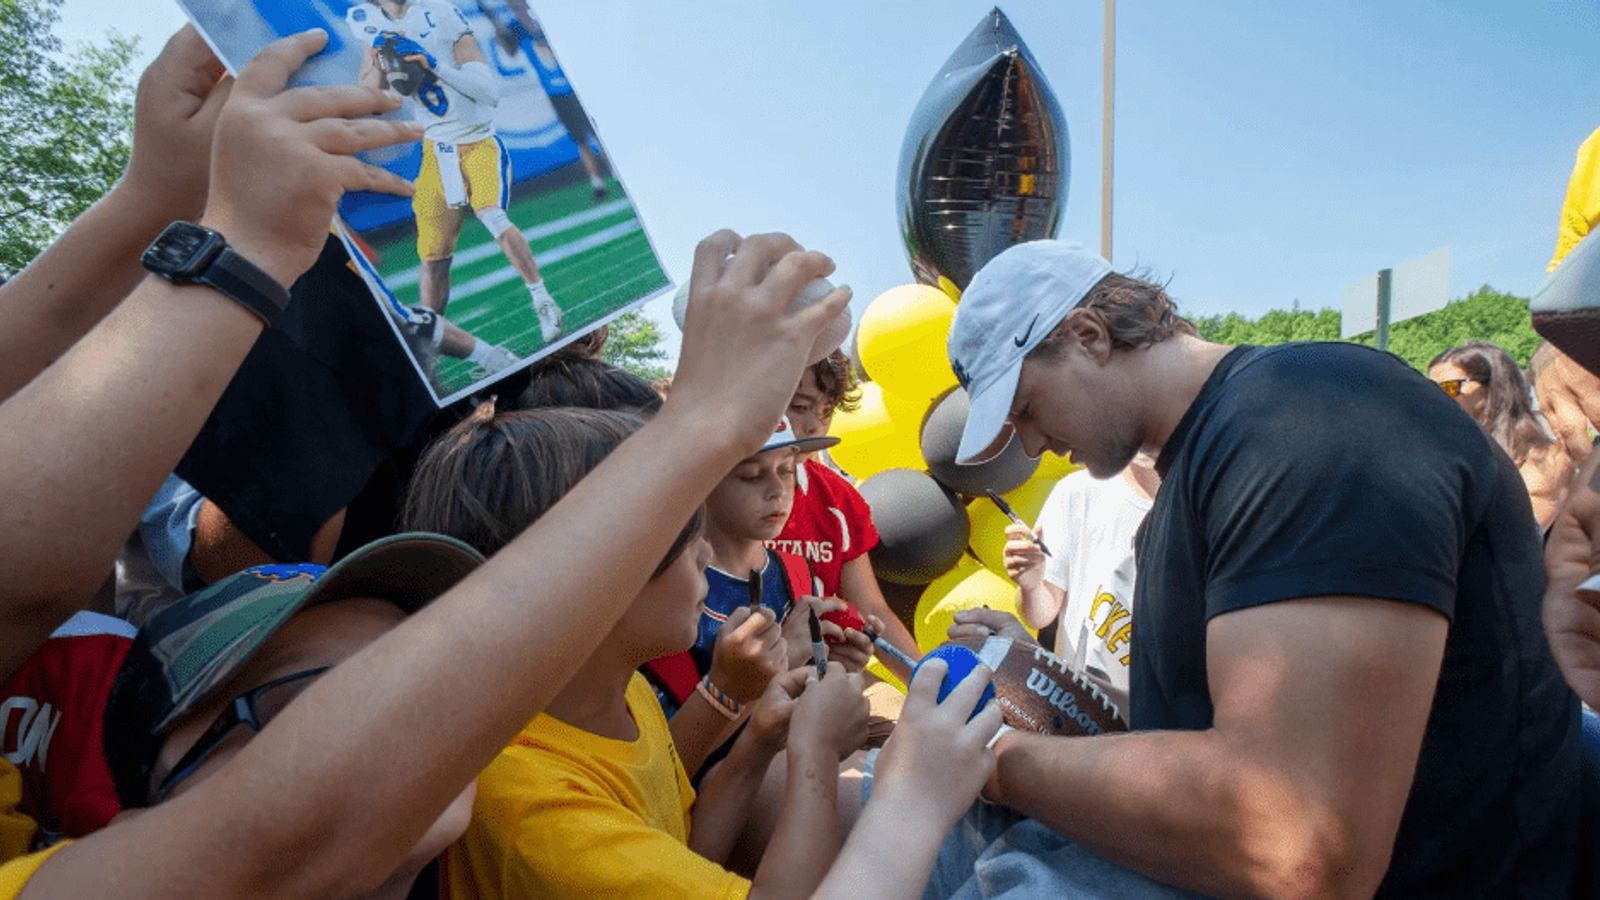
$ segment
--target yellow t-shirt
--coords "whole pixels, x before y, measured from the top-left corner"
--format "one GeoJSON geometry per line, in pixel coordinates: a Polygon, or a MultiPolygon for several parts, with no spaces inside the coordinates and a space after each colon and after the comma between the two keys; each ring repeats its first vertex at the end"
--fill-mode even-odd
{"type": "Polygon", "coordinates": [[[21,802],[23,786],[21,772],[5,758],[0,758],[0,862],[17,858],[28,852],[37,829],[35,821],[17,809],[21,802]]]}
{"type": "Polygon", "coordinates": [[[1562,209],[1556,249],[1547,269],[1554,271],[1565,256],[1593,229],[1600,224],[1600,129],[1596,129],[1580,146],[1562,209]]]}
{"type": "Polygon", "coordinates": [[[665,716],[646,680],[635,673],[627,689],[627,706],[640,734],[631,742],[609,739],[575,728],[548,715],[538,715],[480,775],[471,824],[463,837],[446,852],[443,878],[451,900],[534,897],[547,898],[745,898],[751,884],[688,848],[689,812],[696,796],[674,748],[665,716]]]}
{"type": "Polygon", "coordinates": [[[14,900],[22,891],[36,871],[52,856],[57,852],[71,844],[71,840],[62,840],[47,849],[11,860],[0,866],[0,898],[7,900],[14,900]]]}

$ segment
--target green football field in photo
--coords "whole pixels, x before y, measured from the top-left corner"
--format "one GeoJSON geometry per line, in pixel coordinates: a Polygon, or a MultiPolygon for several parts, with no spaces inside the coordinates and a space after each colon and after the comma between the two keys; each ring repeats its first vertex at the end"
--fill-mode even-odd
{"type": "MultiPolygon", "coordinates": [[[[564,328],[558,342],[631,302],[669,284],[655,257],[634,209],[617,181],[609,180],[610,193],[597,201],[586,180],[514,199],[506,212],[528,239],[545,282],[563,312],[564,328]]],[[[462,226],[451,270],[451,293],[445,317],[478,338],[500,345],[525,358],[545,346],[526,287],[482,224],[470,214],[462,226]]],[[[418,262],[414,237],[373,245],[378,254],[377,268],[395,297],[408,306],[418,305],[418,262]]],[[[436,374],[436,389],[442,398],[470,386],[473,380],[469,363],[441,356],[436,374]]]]}

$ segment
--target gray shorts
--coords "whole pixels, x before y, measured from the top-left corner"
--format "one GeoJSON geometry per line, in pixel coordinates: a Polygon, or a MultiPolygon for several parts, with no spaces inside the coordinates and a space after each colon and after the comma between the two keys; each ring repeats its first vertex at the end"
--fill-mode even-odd
{"type": "MultiPolygon", "coordinates": [[[[1020,816],[1004,807],[980,801],[974,804],[946,837],[940,848],[922,900],[978,900],[985,897],[1018,900],[1046,897],[1101,898],[1182,898],[1197,897],[1100,858],[1037,821],[1020,816]]],[[[871,750],[867,757],[862,793],[863,804],[869,799],[878,750],[871,750]]]]}

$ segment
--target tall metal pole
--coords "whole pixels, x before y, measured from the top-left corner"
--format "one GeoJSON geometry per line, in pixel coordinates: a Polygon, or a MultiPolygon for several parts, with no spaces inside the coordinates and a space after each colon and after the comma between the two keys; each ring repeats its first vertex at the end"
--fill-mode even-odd
{"type": "Polygon", "coordinates": [[[1386,351],[1388,348],[1391,319],[1391,299],[1392,269],[1386,268],[1378,272],[1376,343],[1377,349],[1386,351]]]}
{"type": "Polygon", "coordinates": [[[1101,195],[1101,256],[1108,261],[1112,259],[1114,138],[1114,76],[1116,0],[1104,0],[1103,75],[1102,164],[1101,195]]]}

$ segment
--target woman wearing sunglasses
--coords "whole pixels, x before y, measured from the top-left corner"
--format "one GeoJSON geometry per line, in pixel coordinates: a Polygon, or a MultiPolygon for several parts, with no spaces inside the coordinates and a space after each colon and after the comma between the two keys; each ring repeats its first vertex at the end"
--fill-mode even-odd
{"type": "Polygon", "coordinates": [[[1569,486],[1573,469],[1572,460],[1553,436],[1543,418],[1532,407],[1530,386],[1507,351],[1492,343],[1473,341],[1441,353],[1429,365],[1428,374],[1512,457],[1528,489],[1535,517],[1543,531],[1549,528],[1569,486]]]}

